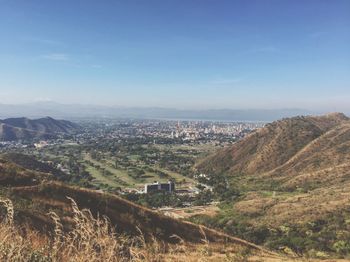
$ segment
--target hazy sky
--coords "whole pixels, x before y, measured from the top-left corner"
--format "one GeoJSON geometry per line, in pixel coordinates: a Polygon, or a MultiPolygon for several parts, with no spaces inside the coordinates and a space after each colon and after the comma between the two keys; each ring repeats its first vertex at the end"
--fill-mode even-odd
{"type": "Polygon", "coordinates": [[[0,0],[0,103],[19,103],[51,100],[67,103],[98,104],[129,106],[153,106],[187,108],[283,108],[292,107],[338,111],[350,109],[350,0],[326,0],[274,0],[239,1],[231,0],[125,0],[121,1],[33,0],[0,0]]]}

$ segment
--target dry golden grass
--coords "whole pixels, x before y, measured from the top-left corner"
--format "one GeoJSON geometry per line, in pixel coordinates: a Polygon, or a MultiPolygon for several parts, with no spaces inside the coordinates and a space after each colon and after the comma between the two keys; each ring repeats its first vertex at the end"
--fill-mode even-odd
{"type": "Polygon", "coordinates": [[[303,193],[288,195],[279,195],[277,192],[276,196],[265,197],[258,194],[248,194],[248,196],[234,205],[235,210],[246,217],[249,222],[256,225],[266,225],[270,227],[275,228],[287,223],[300,224],[325,218],[330,214],[343,210],[349,207],[350,193],[350,181],[339,185],[326,187],[313,190],[307,193],[303,193]]]}
{"type": "Polygon", "coordinates": [[[215,216],[219,212],[220,208],[216,205],[208,205],[206,206],[199,206],[180,208],[175,208],[163,210],[158,211],[167,216],[178,219],[182,219],[187,218],[198,215],[205,215],[211,217],[215,216]]]}
{"type": "Polygon", "coordinates": [[[116,233],[106,217],[94,217],[89,210],[81,210],[73,199],[69,197],[74,214],[73,218],[74,222],[74,227],[68,231],[64,230],[60,218],[56,213],[52,212],[48,214],[54,222],[55,226],[53,233],[51,237],[39,233],[33,230],[28,226],[24,227],[18,227],[13,219],[13,206],[11,201],[7,199],[0,200],[0,205],[6,208],[6,215],[4,220],[0,224],[0,261],[36,261],[69,262],[102,261],[119,262],[130,261],[134,262],[145,261],[153,262],[160,261],[276,261],[282,261],[283,258],[268,252],[258,251],[248,246],[229,244],[210,243],[206,236],[204,230],[202,230],[203,239],[201,244],[193,244],[187,243],[175,235],[173,237],[179,239],[178,244],[166,244],[154,238],[153,241],[146,241],[143,236],[142,232],[137,236],[131,237],[116,233]]]}
{"type": "MultiPolygon", "coordinates": [[[[336,175],[342,174],[344,170],[336,170],[336,166],[349,165],[350,157],[350,123],[346,123],[338,126],[325,133],[307,145],[284,164],[271,171],[266,175],[273,178],[274,177],[287,178],[298,176],[304,174],[313,173],[324,170],[329,170],[336,175]]],[[[323,178],[327,183],[332,182],[333,178],[329,179],[329,175],[325,175],[318,179],[321,183],[323,178]]]]}
{"type": "MultiPolygon", "coordinates": [[[[113,226],[117,226],[117,229],[129,235],[134,234],[138,235],[139,233],[136,228],[141,229],[146,239],[148,240],[153,237],[166,243],[177,243],[177,241],[171,237],[176,234],[188,243],[200,243],[203,236],[200,229],[200,226],[189,222],[176,219],[163,215],[158,212],[145,208],[130,202],[115,195],[105,194],[92,190],[69,186],[59,183],[49,183],[44,183],[39,186],[19,187],[11,188],[12,195],[17,198],[17,203],[21,201],[31,201],[32,206],[21,206],[19,211],[24,212],[26,217],[31,216],[35,219],[30,219],[36,227],[40,230],[44,224],[50,227],[52,223],[43,217],[49,210],[56,210],[62,217],[62,221],[65,226],[69,228],[72,223],[72,218],[74,214],[69,201],[65,196],[71,196],[82,208],[89,209],[95,216],[98,214],[107,216],[113,226]]],[[[230,243],[239,246],[248,246],[253,250],[260,250],[263,248],[243,240],[213,229],[203,227],[202,229],[210,242],[230,243]]]]}

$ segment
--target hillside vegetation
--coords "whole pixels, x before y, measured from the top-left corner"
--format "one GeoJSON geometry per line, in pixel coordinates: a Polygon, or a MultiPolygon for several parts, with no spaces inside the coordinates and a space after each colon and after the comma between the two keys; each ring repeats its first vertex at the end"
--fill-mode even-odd
{"type": "Polygon", "coordinates": [[[112,194],[107,194],[97,191],[70,186],[56,181],[52,175],[42,172],[25,169],[2,157],[0,167],[0,259],[4,261],[222,261],[244,259],[255,261],[261,257],[275,261],[279,256],[251,243],[205,227],[171,218],[132,203],[112,194]]]}
{"type": "Polygon", "coordinates": [[[210,177],[216,177],[222,175],[226,177],[228,186],[240,192],[240,197],[227,201],[223,204],[221,213],[214,219],[199,217],[194,219],[225,230],[259,244],[264,244],[273,248],[289,247],[298,253],[311,256],[333,256],[348,257],[350,250],[349,218],[350,180],[350,121],[344,114],[334,113],[323,116],[303,116],[280,120],[269,124],[228,148],[223,149],[197,164],[196,168],[210,177]]]}

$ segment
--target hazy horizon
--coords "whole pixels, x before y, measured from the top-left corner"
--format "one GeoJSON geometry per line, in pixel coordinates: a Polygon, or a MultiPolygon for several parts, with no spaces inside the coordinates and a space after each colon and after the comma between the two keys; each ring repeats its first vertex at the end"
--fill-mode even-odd
{"type": "Polygon", "coordinates": [[[72,104],[121,107],[153,107],[200,110],[215,109],[265,109],[298,108],[314,111],[329,112],[350,112],[350,15],[350,2],[341,0],[281,1],[272,0],[264,1],[184,1],[116,1],[103,3],[94,1],[61,1],[57,2],[2,0],[0,12],[0,95],[2,104],[17,104],[53,101],[64,104],[72,104]]]}
{"type": "MultiPolygon", "coordinates": [[[[269,109],[249,108],[230,108],[208,109],[197,109],[161,107],[144,107],[140,106],[132,107],[77,104],[64,104],[53,102],[37,102],[39,103],[15,104],[0,104],[0,118],[22,117],[35,118],[39,118],[49,116],[55,118],[66,119],[95,118],[118,118],[141,119],[186,120],[221,121],[261,121],[268,122],[288,117],[292,117],[302,115],[321,115],[337,111],[316,111],[299,108],[273,108],[269,109]]],[[[341,112],[349,115],[350,112],[343,111],[341,112]]]]}

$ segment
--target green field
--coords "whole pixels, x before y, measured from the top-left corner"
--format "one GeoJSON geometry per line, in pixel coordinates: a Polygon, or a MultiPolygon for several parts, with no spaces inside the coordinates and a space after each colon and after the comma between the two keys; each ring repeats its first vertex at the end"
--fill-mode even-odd
{"type": "MultiPolygon", "coordinates": [[[[168,181],[170,178],[175,180],[177,182],[195,183],[194,180],[177,173],[164,169],[157,167],[152,167],[169,175],[169,178],[161,178],[159,175],[154,172],[146,172],[139,178],[135,178],[129,175],[128,171],[126,170],[113,167],[113,162],[109,159],[104,159],[100,161],[95,160],[91,158],[90,154],[83,154],[82,157],[84,165],[86,169],[95,179],[95,184],[101,183],[106,184],[112,187],[135,187],[137,188],[142,186],[146,183],[151,183],[155,181],[164,182],[168,181]],[[103,174],[103,170],[109,171],[112,175],[107,176],[103,174]],[[97,165],[101,168],[96,168],[97,165]],[[92,165],[88,163],[94,164],[92,165]]],[[[137,156],[133,156],[133,160],[137,161],[137,156]]]]}

